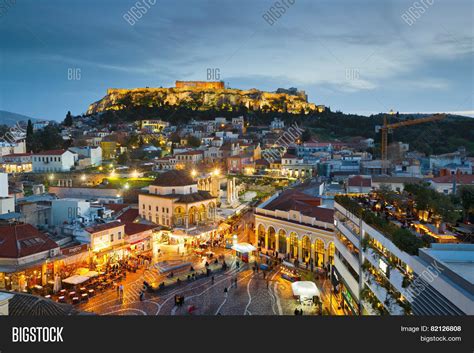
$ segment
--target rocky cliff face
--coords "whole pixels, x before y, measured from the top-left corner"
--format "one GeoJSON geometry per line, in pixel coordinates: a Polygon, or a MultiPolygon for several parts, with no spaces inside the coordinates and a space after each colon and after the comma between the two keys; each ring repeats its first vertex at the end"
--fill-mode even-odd
{"type": "Polygon", "coordinates": [[[158,107],[167,105],[172,106],[183,106],[198,110],[220,109],[227,110],[233,110],[233,108],[244,106],[251,110],[274,112],[302,113],[300,112],[310,113],[318,109],[314,103],[308,103],[305,94],[270,93],[254,89],[249,90],[227,89],[170,88],[137,88],[135,89],[108,89],[107,94],[104,98],[90,105],[86,114],[92,114],[102,112],[108,110],[119,110],[136,106],[158,107]]]}

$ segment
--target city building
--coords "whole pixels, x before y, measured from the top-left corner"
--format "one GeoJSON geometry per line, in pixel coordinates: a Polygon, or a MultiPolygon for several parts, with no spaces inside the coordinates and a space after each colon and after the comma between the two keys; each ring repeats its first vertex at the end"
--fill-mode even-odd
{"type": "Polygon", "coordinates": [[[51,150],[49,151],[44,151],[37,153],[32,156],[32,160],[33,172],[38,173],[60,172],[64,172],[69,171],[73,168],[75,164],[75,160],[77,155],[68,150],[51,150]]]}
{"type": "Polygon", "coordinates": [[[348,178],[347,183],[347,193],[357,193],[366,194],[372,191],[372,177],[370,176],[358,175],[353,175],[348,178]]]}
{"type": "Polygon", "coordinates": [[[0,173],[0,215],[6,214],[8,213],[15,212],[15,201],[14,197],[10,197],[8,182],[8,174],[6,173],[0,173]]]}
{"type": "Polygon", "coordinates": [[[13,142],[0,141],[0,156],[8,155],[13,154],[19,154],[26,153],[26,144],[24,140],[15,140],[17,141],[13,142]]]}
{"type": "Polygon", "coordinates": [[[99,146],[86,146],[84,147],[73,147],[69,148],[69,150],[78,155],[80,160],[81,159],[87,159],[89,160],[87,164],[86,163],[86,167],[93,166],[100,166],[102,163],[102,148],[99,146]]]}
{"type": "Polygon", "coordinates": [[[463,186],[474,186],[474,174],[457,174],[453,175],[449,174],[451,175],[446,175],[433,178],[430,181],[431,186],[437,191],[441,193],[447,194],[451,194],[455,192],[456,188],[463,186]]]}
{"type": "Polygon", "coordinates": [[[203,151],[190,150],[185,152],[175,154],[174,158],[175,157],[178,165],[182,168],[189,167],[197,164],[202,161],[203,161],[203,151]]]}
{"type": "Polygon", "coordinates": [[[162,132],[165,128],[169,126],[169,123],[161,120],[142,120],[141,123],[141,128],[151,133],[157,133],[162,132]]]}
{"type": "Polygon", "coordinates": [[[313,173],[314,166],[309,164],[304,163],[302,159],[294,155],[286,153],[281,157],[281,175],[285,177],[296,178],[304,178],[311,177],[313,173]]]}
{"type": "Polygon", "coordinates": [[[0,226],[0,289],[20,291],[24,291],[36,285],[44,285],[48,281],[53,279],[52,274],[52,268],[48,266],[47,260],[52,259],[59,255],[60,251],[59,245],[30,224],[14,224],[0,226]]]}
{"type": "Polygon", "coordinates": [[[15,154],[9,154],[0,156],[0,168],[4,170],[7,173],[17,173],[32,172],[32,153],[17,153],[15,154]]]}
{"type": "Polygon", "coordinates": [[[215,230],[216,209],[217,205],[217,198],[212,196],[210,192],[198,189],[198,182],[191,177],[189,172],[184,170],[172,170],[164,173],[157,177],[155,181],[149,186],[148,193],[143,193],[139,194],[139,213],[142,218],[154,223],[170,228],[175,231],[180,230],[179,234],[199,236],[202,233],[207,233],[215,230]]]}
{"type": "MultiPolygon", "coordinates": [[[[334,222],[336,227],[334,265],[332,269],[332,283],[337,293],[336,298],[347,315],[379,315],[383,314],[398,315],[452,315],[473,314],[473,279],[469,272],[474,259],[473,245],[459,244],[432,244],[431,248],[421,247],[417,249],[409,246],[416,236],[415,229],[400,228],[395,220],[390,220],[392,226],[382,227],[377,214],[372,211],[382,205],[374,196],[370,198],[356,199],[345,196],[338,196],[335,200],[334,222]],[[446,272],[443,266],[452,270],[446,272]],[[406,241],[400,241],[401,237],[405,237],[406,241]]],[[[437,242],[454,236],[447,234],[435,234],[428,232],[437,242]]]]}
{"type": "Polygon", "coordinates": [[[285,257],[290,260],[297,260],[301,263],[307,263],[317,267],[332,263],[334,255],[334,237],[333,210],[321,206],[321,199],[313,197],[296,190],[289,190],[275,195],[257,207],[255,213],[256,246],[266,250],[278,252],[280,257],[285,257]]]}

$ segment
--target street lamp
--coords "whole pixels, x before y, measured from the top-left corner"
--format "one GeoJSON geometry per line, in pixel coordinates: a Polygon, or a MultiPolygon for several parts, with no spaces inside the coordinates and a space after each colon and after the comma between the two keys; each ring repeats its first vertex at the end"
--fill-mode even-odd
{"type": "Polygon", "coordinates": [[[221,175],[220,174],[220,171],[217,167],[214,171],[214,175],[217,176],[221,175]]]}
{"type": "Polygon", "coordinates": [[[86,180],[86,175],[84,174],[81,176],[81,180],[84,181],[86,180]]]}
{"type": "Polygon", "coordinates": [[[197,173],[195,169],[194,168],[191,172],[192,177],[195,178],[197,174],[197,173]]]}

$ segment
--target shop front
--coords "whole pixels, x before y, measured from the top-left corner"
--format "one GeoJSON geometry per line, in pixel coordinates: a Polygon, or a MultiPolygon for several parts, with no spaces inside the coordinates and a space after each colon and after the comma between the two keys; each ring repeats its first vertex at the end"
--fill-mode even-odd
{"type": "Polygon", "coordinates": [[[338,302],[338,306],[344,311],[345,315],[359,315],[359,306],[355,298],[344,281],[342,277],[334,266],[332,266],[332,284],[335,296],[338,302]]]}
{"type": "Polygon", "coordinates": [[[43,288],[49,281],[54,279],[54,274],[53,263],[44,260],[33,264],[29,264],[25,266],[6,266],[0,270],[0,290],[8,290],[22,292],[33,292],[36,290],[42,290],[43,288]]]}
{"type": "Polygon", "coordinates": [[[130,257],[131,253],[129,248],[129,244],[123,244],[116,246],[93,253],[92,257],[92,261],[93,267],[99,271],[105,271],[108,265],[115,265],[120,261],[128,259],[130,257]]]}

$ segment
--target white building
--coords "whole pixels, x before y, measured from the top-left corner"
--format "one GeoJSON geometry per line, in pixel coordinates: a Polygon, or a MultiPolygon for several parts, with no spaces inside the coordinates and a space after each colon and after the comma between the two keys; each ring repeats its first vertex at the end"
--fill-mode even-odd
{"type": "Polygon", "coordinates": [[[94,147],[88,146],[84,146],[86,147],[71,147],[69,150],[79,156],[79,158],[83,157],[84,158],[89,158],[90,160],[90,165],[93,166],[100,166],[102,163],[102,149],[100,146],[94,147]]]}
{"type": "Polygon", "coordinates": [[[4,141],[0,141],[0,156],[8,155],[13,154],[17,154],[26,153],[26,144],[24,140],[19,140],[21,141],[12,142],[12,143],[4,141]]]}
{"type": "Polygon", "coordinates": [[[472,274],[472,265],[474,258],[474,249],[471,244],[432,244],[430,248],[420,248],[417,255],[410,254],[392,242],[391,237],[383,233],[356,215],[354,210],[363,207],[353,199],[341,197],[335,201],[334,221],[336,228],[335,244],[336,248],[332,277],[332,283],[341,297],[336,300],[343,300],[344,311],[349,314],[374,315],[388,314],[393,315],[472,315],[474,311],[473,301],[474,297],[472,274]]]}
{"type": "Polygon", "coordinates": [[[13,197],[9,197],[8,182],[8,174],[6,173],[0,173],[0,214],[4,214],[12,212],[16,211],[15,210],[15,204],[14,199],[13,197]]]}
{"type": "Polygon", "coordinates": [[[300,178],[311,177],[313,172],[313,166],[309,164],[305,164],[302,158],[292,155],[286,152],[281,159],[281,175],[283,176],[300,178]]]}
{"type": "Polygon", "coordinates": [[[276,195],[257,207],[255,214],[256,241],[255,245],[266,250],[277,251],[280,256],[292,260],[297,260],[301,263],[308,263],[316,267],[332,263],[334,256],[334,232],[333,215],[334,211],[320,206],[321,200],[294,190],[288,190],[279,195],[276,195]]]}
{"type": "Polygon", "coordinates": [[[279,130],[284,129],[285,123],[284,125],[284,121],[278,118],[274,118],[270,125],[271,130],[279,130]]]}
{"type": "Polygon", "coordinates": [[[66,223],[70,223],[75,220],[81,217],[84,217],[88,219],[92,218],[91,215],[91,210],[90,203],[82,199],[66,198],[55,200],[52,201],[51,219],[52,217],[51,224],[57,226],[66,223]]]}
{"type": "Polygon", "coordinates": [[[73,168],[75,164],[75,160],[77,155],[67,150],[51,150],[34,154],[32,158],[33,172],[37,173],[60,172],[65,172],[69,171],[73,168]]]}

